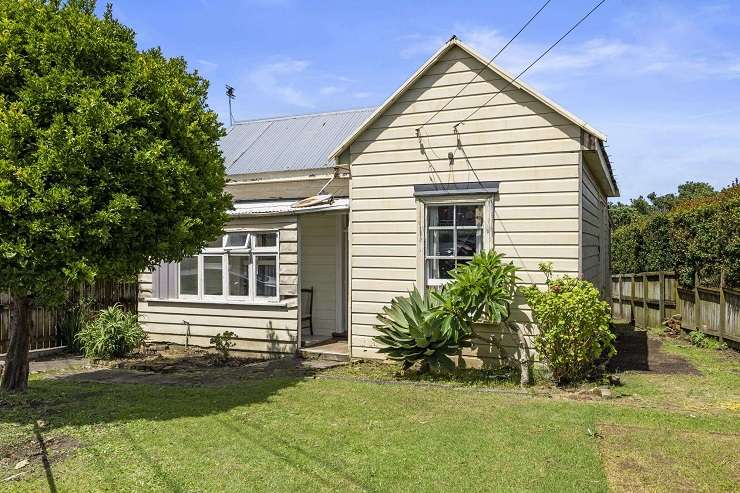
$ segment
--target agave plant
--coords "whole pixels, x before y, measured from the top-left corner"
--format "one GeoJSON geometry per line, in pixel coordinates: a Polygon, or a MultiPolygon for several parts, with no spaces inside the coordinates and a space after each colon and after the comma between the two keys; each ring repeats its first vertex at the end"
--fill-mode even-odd
{"type": "Polygon", "coordinates": [[[385,345],[379,352],[387,354],[390,359],[401,361],[405,370],[418,361],[422,361],[422,369],[455,368],[451,357],[459,354],[462,348],[470,345],[471,333],[464,325],[457,324],[454,318],[444,316],[438,309],[441,302],[428,291],[423,296],[416,288],[407,296],[394,298],[389,307],[383,307],[383,313],[377,317],[381,323],[375,327],[381,334],[373,339],[385,345]]]}

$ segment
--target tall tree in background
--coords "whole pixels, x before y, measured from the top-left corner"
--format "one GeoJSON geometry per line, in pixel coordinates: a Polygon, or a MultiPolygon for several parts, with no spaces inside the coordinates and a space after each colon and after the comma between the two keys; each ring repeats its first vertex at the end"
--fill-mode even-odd
{"type": "Polygon", "coordinates": [[[668,212],[681,202],[688,200],[715,195],[717,192],[709,183],[688,181],[678,186],[677,194],[672,193],[661,195],[657,195],[654,191],[648,194],[647,199],[641,196],[631,200],[629,204],[625,204],[621,202],[609,204],[609,210],[613,228],[615,229],[630,223],[641,217],[657,212],[668,212]]]}
{"type": "Polygon", "coordinates": [[[189,73],[183,58],[166,59],[159,50],[137,51],[134,32],[114,19],[109,5],[103,18],[96,17],[94,0],[0,0],[0,286],[11,293],[11,329],[8,353],[0,387],[8,391],[24,391],[27,386],[31,306],[59,303],[70,286],[99,277],[116,278],[132,275],[162,261],[174,261],[195,252],[221,232],[231,200],[224,192],[224,165],[216,143],[224,130],[206,104],[207,82],[194,73],[189,73]]]}

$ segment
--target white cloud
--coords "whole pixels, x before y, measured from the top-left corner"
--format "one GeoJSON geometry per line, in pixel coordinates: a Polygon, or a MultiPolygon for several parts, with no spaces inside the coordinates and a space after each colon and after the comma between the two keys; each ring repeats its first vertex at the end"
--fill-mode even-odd
{"type": "Polygon", "coordinates": [[[344,91],[344,89],[336,86],[324,86],[319,89],[319,94],[324,95],[331,95],[339,93],[344,91]]]}
{"type": "Polygon", "coordinates": [[[366,92],[360,91],[352,94],[353,97],[357,99],[366,99],[372,96],[372,92],[366,92]]]}
{"type": "Polygon", "coordinates": [[[205,69],[214,69],[218,68],[218,64],[205,59],[199,59],[198,58],[197,63],[205,69]]]}
{"type": "MultiPolygon", "coordinates": [[[[674,76],[689,80],[697,80],[712,77],[731,79],[740,78],[740,50],[733,51],[692,47],[691,30],[687,25],[687,19],[681,17],[666,21],[661,25],[650,25],[649,35],[644,35],[641,29],[626,33],[628,39],[596,37],[577,43],[567,41],[557,46],[528,71],[525,77],[535,75],[539,81],[548,84],[546,76],[563,76],[604,74],[614,77],[627,79],[644,75],[671,72],[674,76]]],[[[549,43],[526,41],[526,33],[514,41],[494,62],[513,74],[517,74],[523,70],[549,47],[549,43]]],[[[462,40],[487,57],[494,56],[509,39],[495,29],[483,26],[458,26],[454,31],[459,33],[462,40]]],[[[415,34],[400,38],[404,46],[399,53],[402,58],[432,55],[446,40],[444,36],[415,34]]],[[[712,46],[712,39],[704,41],[707,46],[712,46]]]]}
{"type": "Polygon", "coordinates": [[[298,75],[306,70],[310,63],[304,60],[288,59],[277,62],[269,63],[258,67],[247,77],[256,89],[264,94],[272,96],[285,103],[303,108],[311,108],[315,106],[315,101],[305,93],[303,89],[299,89],[295,85],[298,75]]]}

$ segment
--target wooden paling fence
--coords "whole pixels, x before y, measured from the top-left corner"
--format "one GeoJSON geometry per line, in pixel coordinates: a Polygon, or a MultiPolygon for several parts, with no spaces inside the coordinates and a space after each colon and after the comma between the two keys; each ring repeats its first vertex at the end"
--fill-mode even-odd
{"type": "MultiPolygon", "coordinates": [[[[101,281],[90,285],[85,285],[71,292],[65,305],[56,308],[34,307],[32,311],[32,317],[33,325],[31,333],[31,350],[56,347],[62,345],[61,334],[59,324],[69,306],[73,306],[82,299],[90,300],[92,309],[97,310],[119,303],[124,310],[133,312],[137,311],[138,286],[136,282],[101,281]]],[[[5,353],[8,349],[10,321],[9,294],[2,292],[0,296],[0,354],[5,353]]]]}
{"type": "Polygon", "coordinates": [[[636,326],[644,328],[660,326],[666,318],[680,313],[682,328],[689,330],[698,330],[721,339],[740,343],[740,290],[724,287],[724,275],[722,275],[719,288],[700,286],[697,278],[692,289],[680,286],[674,273],[675,272],[649,272],[612,275],[612,311],[615,318],[632,321],[636,326]]]}

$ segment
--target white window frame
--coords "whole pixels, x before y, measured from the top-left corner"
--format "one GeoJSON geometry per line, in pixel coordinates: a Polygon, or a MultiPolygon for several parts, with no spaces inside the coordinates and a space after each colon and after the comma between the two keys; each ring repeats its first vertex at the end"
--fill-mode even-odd
{"type": "Polygon", "coordinates": [[[182,283],[181,280],[181,264],[179,261],[177,264],[177,281],[178,297],[179,299],[196,300],[200,299],[202,277],[201,273],[202,269],[202,259],[200,255],[192,256],[192,257],[196,258],[196,262],[197,288],[198,294],[185,294],[181,292],[182,283]]]}
{"type": "Polygon", "coordinates": [[[250,303],[274,303],[279,302],[280,296],[280,235],[278,229],[263,229],[255,230],[241,229],[237,230],[229,229],[223,233],[221,247],[206,247],[200,254],[193,256],[197,258],[198,295],[185,294],[181,293],[180,263],[177,264],[178,298],[186,300],[219,301],[227,302],[232,301],[250,303]],[[230,260],[232,256],[244,256],[249,256],[249,267],[248,296],[231,295],[229,291],[229,276],[230,260]],[[256,296],[257,261],[258,257],[275,258],[275,296],[256,296]],[[204,258],[207,256],[219,256],[223,259],[221,265],[222,279],[222,295],[205,295],[204,258]],[[246,246],[226,246],[226,236],[230,233],[249,233],[246,246]],[[275,246],[269,247],[254,247],[256,234],[274,234],[276,239],[275,246]]]}
{"type": "MultiPolygon", "coordinates": [[[[437,287],[448,283],[451,279],[427,279],[427,259],[434,258],[444,258],[439,256],[427,256],[428,246],[428,207],[444,205],[472,205],[483,206],[482,231],[483,241],[482,250],[491,250],[494,246],[494,197],[491,193],[482,195],[452,195],[441,197],[417,197],[417,287],[422,291],[429,287],[437,287]]],[[[439,229],[450,229],[453,227],[442,227],[439,229]]],[[[456,228],[453,228],[456,236],[456,228]]]]}

